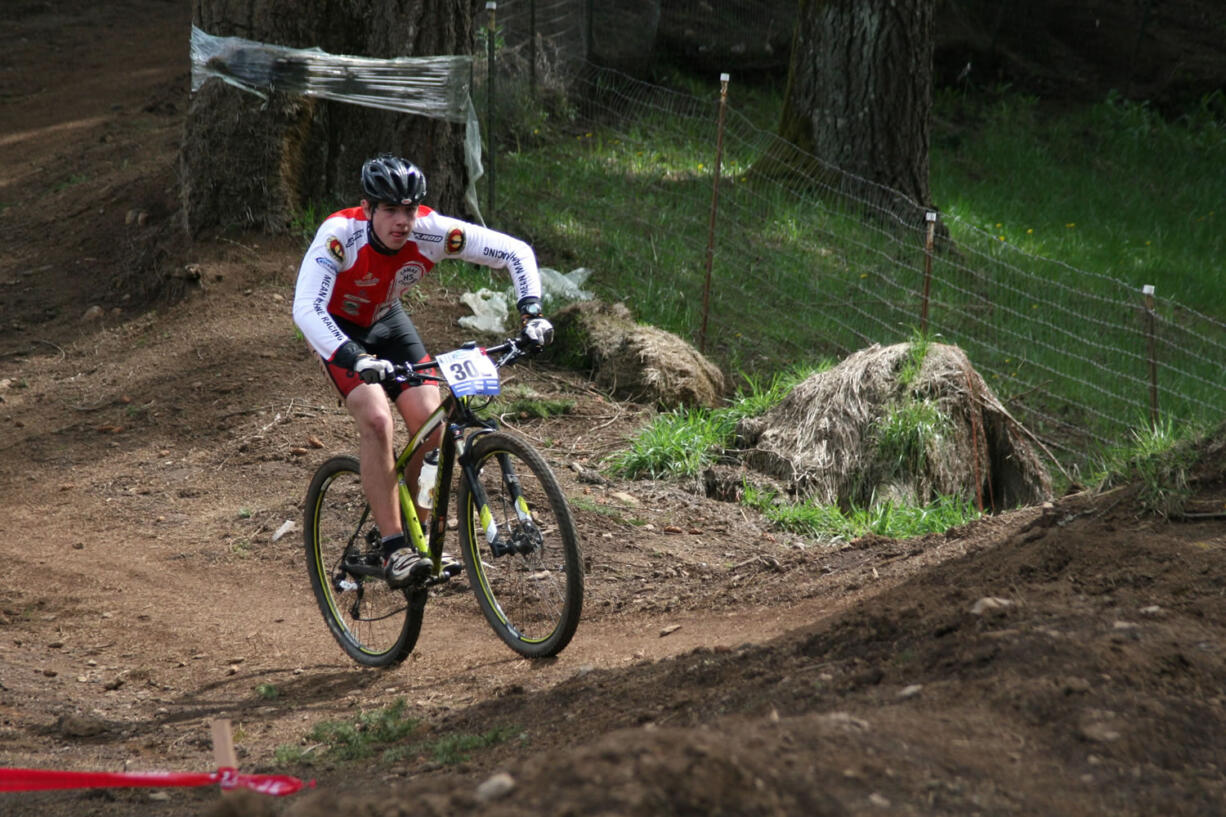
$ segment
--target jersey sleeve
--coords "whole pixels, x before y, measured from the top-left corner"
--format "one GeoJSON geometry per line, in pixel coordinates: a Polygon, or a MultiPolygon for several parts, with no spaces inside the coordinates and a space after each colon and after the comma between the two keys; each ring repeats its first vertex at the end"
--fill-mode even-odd
{"type": "Polygon", "coordinates": [[[293,320],[312,348],[326,360],[330,360],[337,350],[349,339],[332,317],[327,308],[335,287],[338,276],[346,261],[345,235],[346,221],[342,218],[328,218],[320,227],[310,247],[304,255],[298,273],[293,303],[293,320]]]}
{"type": "Polygon", "coordinates": [[[442,235],[441,258],[450,258],[486,266],[495,269],[507,269],[515,291],[517,305],[527,298],[541,298],[541,279],[534,251],[529,244],[518,238],[478,225],[432,212],[429,216],[428,230],[442,235]]]}

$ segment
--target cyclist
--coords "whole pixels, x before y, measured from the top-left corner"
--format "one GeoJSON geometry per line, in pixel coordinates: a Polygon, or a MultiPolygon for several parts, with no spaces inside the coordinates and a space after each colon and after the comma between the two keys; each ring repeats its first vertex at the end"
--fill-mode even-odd
{"type": "MultiPolygon", "coordinates": [[[[503,233],[443,215],[421,204],[426,194],[426,178],[412,162],[385,153],[363,163],[360,182],[365,196],[359,205],[333,213],[323,221],[299,268],[293,306],[293,319],[318,357],[358,426],[361,479],[374,520],[383,537],[383,572],[390,585],[401,586],[428,578],[433,566],[405,539],[398,502],[391,401],[413,435],[441,402],[438,388],[432,385],[408,387],[392,378],[393,364],[428,360],[427,350],[399,300],[405,289],[421,281],[438,261],[450,258],[508,270],[515,289],[524,338],[538,349],[552,340],[553,328],[541,315],[541,281],[533,249],[526,243],[503,233]]],[[[417,477],[425,452],[441,441],[441,428],[408,464],[411,495],[417,498],[417,477]]],[[[459,562],[445,553],[445,569],[459,570],[459,562]]],[[[424,524],[428,508],[417,508],[419,518],[424,524]]]]}

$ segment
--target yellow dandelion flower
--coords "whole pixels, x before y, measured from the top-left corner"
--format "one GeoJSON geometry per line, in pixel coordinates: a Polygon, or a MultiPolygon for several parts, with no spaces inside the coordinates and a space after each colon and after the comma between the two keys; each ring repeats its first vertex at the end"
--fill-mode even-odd
{"type": "Polygon", "coordinates": [[[1065,224],[1065,227],[1070,229],[1075,227],[1076,226],[1075,222],[1070,222],[1065,224]]]}

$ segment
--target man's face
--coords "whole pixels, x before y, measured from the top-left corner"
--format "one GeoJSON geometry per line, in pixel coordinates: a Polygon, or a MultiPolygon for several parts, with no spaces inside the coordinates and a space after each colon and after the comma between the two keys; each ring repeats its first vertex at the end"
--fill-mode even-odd
{"type": "Polygon", "coordinates": [[[417,213],[417,205],[397,205],[386,203],[372,204],[364,199],[363,206],[372,222],[372,227],[379,240],[390,249],[399,251],[409,239],[417,213]]]}

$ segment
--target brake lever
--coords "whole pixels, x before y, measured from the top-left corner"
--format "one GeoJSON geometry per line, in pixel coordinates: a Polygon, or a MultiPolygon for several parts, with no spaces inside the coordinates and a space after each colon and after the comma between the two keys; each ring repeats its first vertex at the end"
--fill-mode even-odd
{"type": "Polygon", "coordinates": [[[509,338],[507,342],[510,348],[496,361],[496,365],[499,369],[512,362],[525,354],[521,348],[518,339],[513,338],[509,338]]]}

